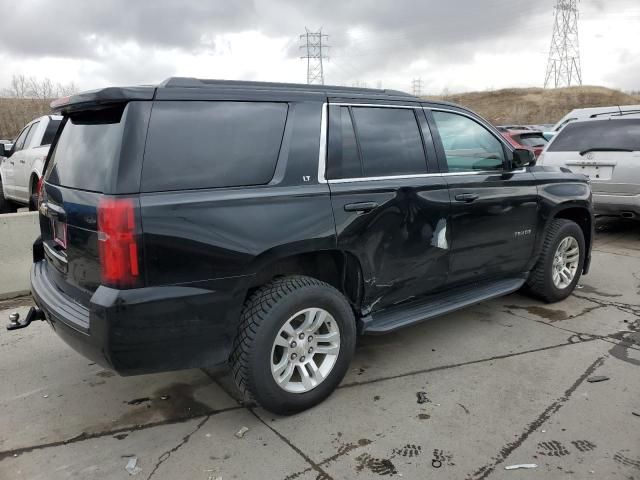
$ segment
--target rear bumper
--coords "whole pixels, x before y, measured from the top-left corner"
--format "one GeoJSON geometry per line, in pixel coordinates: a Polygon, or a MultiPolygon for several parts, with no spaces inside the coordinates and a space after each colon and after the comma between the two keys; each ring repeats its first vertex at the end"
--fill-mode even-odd
{"type": "Polygon", "coordinates": [[[235,292],[243,277],[218,280],[195,286],[165,286],[126,290],[117,290],[101,286],[93,294],[88,308],[80,305],[58,290],[48,277],[46,259],[33,263],[31,271],[31,288],[35,301],[56,333],[75,350],[93,361],[122,375],[129,375],[199,367],[219,368],[227,363],[235,334],[244,295],[235,292]]]}
{"type": "Polygon", "coordinates": [[[612,215],[619,216],[626,212],[631,214],[637,218],[640,218],[640,195],[628,195],[606,194],[594,192],[593,195],[593,201],[595,213],[601,215],[612,215]]]}

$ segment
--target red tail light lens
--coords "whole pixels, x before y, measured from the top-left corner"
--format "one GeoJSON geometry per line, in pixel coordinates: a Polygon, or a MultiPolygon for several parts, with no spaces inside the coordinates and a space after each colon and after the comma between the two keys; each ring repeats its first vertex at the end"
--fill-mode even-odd
{"type": "Polygon", "coordinates": [[[38,210],[43,201],[43,190],[44,184],[43,186],[44,181],[44,177],[40,177],[37,184],[36,191],[37,200],[37,204],[38,210]]]}
{"type": "Polygon", "coordinates": [[[136,208],[132,199],[120,199],[106,198],[101,200],[98,206],[98,243],[100,260],[102,271],[102,281],[107,285],[119,288],[132,287],[137,285],[140,280],[138,249],[136,234],[136,208]]]}

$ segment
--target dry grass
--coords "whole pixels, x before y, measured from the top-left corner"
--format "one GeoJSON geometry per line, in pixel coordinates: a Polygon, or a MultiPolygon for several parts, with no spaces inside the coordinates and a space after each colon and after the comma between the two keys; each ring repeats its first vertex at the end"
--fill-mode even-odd
{"type": "Polygon", "coordinates": [[[519,123],[526,124],[555,123],[567,113],[575,108],[636,104],[640,102],[639,97],[603,87],[589,86],[553,89],[531,88],[519,88],[480,92],[473,92],[428,98],[445,100],[460,104],[473,110],[495,124],[502,124],[519,123]]]}
{"type": "Polygon", "coordinates": [[[50,113],[51,111],[49,105],[51,100],[8,98],[0,98],[0,139],[14,139],[26,123],[37,117],[50,113]]]}

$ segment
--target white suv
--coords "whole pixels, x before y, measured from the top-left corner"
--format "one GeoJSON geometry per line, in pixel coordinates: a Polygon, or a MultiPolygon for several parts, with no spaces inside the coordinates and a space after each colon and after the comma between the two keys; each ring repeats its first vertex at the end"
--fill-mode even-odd
{"type": "Polygon", "coordinates": [[[0,213],[15,211],[17,205],[28,205],[32,210],[34,206],[33,200],[40,177],[41,178],[43,165],[54,137],[63,117],[55,115],[47,115],[33,120],[23,128],[13,144],[6,144],[0,145],[0,213]]]}
{"type": "Polygon", "coordinates": [[[538,164],[565,167],[577,173],[582,173],[590,177],[595,214],[621,216],[627,218],[640,219],[640,114],[623,114],[603,119],[577,120],[565,125],[562,129],[551,141],[538,159],[538,164]]]}

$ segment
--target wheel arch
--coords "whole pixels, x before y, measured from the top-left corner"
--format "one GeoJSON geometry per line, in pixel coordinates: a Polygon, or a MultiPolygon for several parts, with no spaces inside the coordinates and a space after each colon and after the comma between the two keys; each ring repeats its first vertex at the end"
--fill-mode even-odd
{"type": "Polygon", "coordinates": [[[355,311],[359,311],[362,301],[364,286],[362,270],[359,260],[354,254],[338,249],[322,249],[320,250],[300,250],[293,252],[268,251],[258,257],[252,264],[252,279],[249,285],[247,297],[256,289],[276,277],[290,275],[306,275],[328,283],[344,294],[355,311]]]}
{"type": "Polygon", "coordinates": [[[571,202],[558,205],[547,219],[545,223],[542,239],[550,223],[555,219],[566,219],[575,222],[581,229],[583,233],[585,241],[585,260],[583,268],[583,274],[587,274],[589,269],[591,255],[590,254],[594,236],[594,219],[592,211],[589,204],[584,204],[581,202],[571,202]]]}

